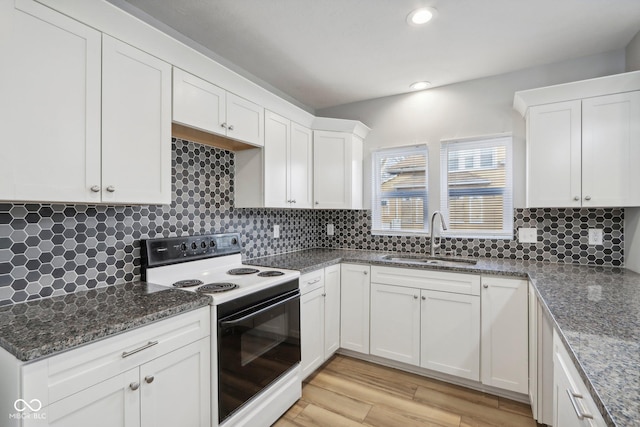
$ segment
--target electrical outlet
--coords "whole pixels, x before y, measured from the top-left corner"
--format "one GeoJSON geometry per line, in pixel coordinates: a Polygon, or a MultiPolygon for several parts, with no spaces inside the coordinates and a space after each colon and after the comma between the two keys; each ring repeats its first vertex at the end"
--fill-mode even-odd
{"type": "Polygon", "coordinates": [[[335,229],[333,224],[327,224],[327,235],[329,236],[333,236],[335,232],[335,229]]]}
{"type": "Polygon", "coordinates": [[[518,241],[521,243],[536,243],[537,241],[537,228],[519,228],[518,231],[518,241]]]}
{"type": "Polygon", "coordinates": [[[277,224],[273,226],[273,237],[276,238],[280,238],[280,228],[277,224]]]}
{"type": "Polygon", "coordinates": [[[603,243],[603,230],[601,229],[589,229],[588,232],[589,239],[589,243],[588,244],[593,246],[598,245],[602,245],[603,243]]]}

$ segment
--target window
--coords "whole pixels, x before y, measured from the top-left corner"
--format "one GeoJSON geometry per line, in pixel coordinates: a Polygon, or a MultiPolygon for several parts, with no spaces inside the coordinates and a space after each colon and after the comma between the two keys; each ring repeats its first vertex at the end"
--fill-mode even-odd
{"type": "Polygon", "coordinates": [[[372,227],[372,234],[414,234],[427,232],[427,161],[428,157],[426,145],[416,146],[377,151],[372,154],[373,165],[372,214],[373,218],[372,227]]]}
{"type": "Polygon", "coordinates": [[[441,148],[441,209],[449,223],[449,230],[443,234],[453,237],[513,237],[512,166],[512,142],[510,137],[504,137],[442,142],[441,148]]]}

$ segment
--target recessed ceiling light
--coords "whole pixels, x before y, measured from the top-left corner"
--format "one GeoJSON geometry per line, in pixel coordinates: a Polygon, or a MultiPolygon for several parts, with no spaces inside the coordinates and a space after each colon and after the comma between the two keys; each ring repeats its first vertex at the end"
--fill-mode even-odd
{"type": "Polygon", "coordinates": [[[409,25],[418,26],[425,24],[434,18],[437,14],[437,10],[433,8],[429,7],[423,7],[425,8],[420,8],[413,11],[407,16],[407,21],[409,25]]]}
{"type": "Polygon", "coordinates": [[[419,81],[421,82],[416,82],[410,85],[410,88],[413,90],[422,90],[427,88],[431,86],[431,83],[426,81],[419,81]]]}

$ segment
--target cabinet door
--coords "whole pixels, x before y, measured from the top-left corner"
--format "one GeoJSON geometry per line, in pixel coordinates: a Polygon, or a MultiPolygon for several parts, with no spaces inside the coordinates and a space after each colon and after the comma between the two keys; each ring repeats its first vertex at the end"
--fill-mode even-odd
{"type": "Polygon", "coordinates": [[[173,72],[173,121],[197,129],[222,135],[226,135],[226,129],[222,126],[226,119],[226,91],[223,89],[182,70],[174,67],[173,72]]]}
{"type": "Polygon", "coordinates": [[[351,164],[350,141],[352,137],[349,133],[318,131],[314,131],[314,154],[314,191],[315,207],[323,209],[343,209],[351,207],[350,191],[351,185],[351,177],[350,170],[351,164]]]}
{"type": "Polygon", "coordinates": [[[526,280],[493,277],[482,277],[481,310],[482,335],[481,342],[481,379],[484,384],[524,394],[528,393],[528,313],[527,284],[526,280]]]}
{"type": "Polygon", "coordinates": [[[210,427],[211,402],[210,393],[211,386],[210,363],[210,338],[205,338],[162,356],[140,367],[141,413],[142,427],[172,427],[182,425],[187,426],[210,427]]]}
{"type": "Polygon", "coordinates": [[[340,342],[340,347],[365,354],[369,354],[369,343],[370,295],[370,266],[351,264],[341,264],[341,273],[340,342]]]}
{"type": "Polygon", "coordinates": [[[578,100],[531,107],[528,114],[527,131],[527,207],[581,207],[581,102],[578,100]]]}
{"type": "Polygon", "coordinates": [[[290,198],[292,201],[291,207],[298,208],[309,208],[313,207],[313,139],[311,130],[292,122],[291,125],[291,137],[289,153],[289,175],[288,180],[290,192],[290,198]]]}
{"type": "Polygon", "coordinates": [[[265,115],[265,141],[263,150],[264,158],[264,201],[265,207],[290,207],[290,197],[288,189],[289,162],[288,149],[290,141],[290,134],[291,122],[287,119],[271,112],[267,111],[265,115]]]}
{"type": "Polygon", "coordinates": [[[480,297],[474,296],[425,290],[421,290],[421,297],[421,367],[477,381],[480,379],[480,297]]]}
{"type": "Polygon", "coordinates": [[[304,379],[317,369],[324,361],[324,292],[324,288],[320,288],[301,296],[300,302],[301,338],[301,377],[304,379]]]}
{"type": "Polygon", "coordinates": [[[370,323],[371,354],[414,365],[419,365],[420,339],[420,304],[419,299],[420,289],[386,285],[371,283],[371,319],[370,323]]]}
{"type": "MultiPolygon", "coordinates": [[[[52,427],[85,427],[89,425],[97,427],[133,427],[140,426],[140,396],[139,369],[135,368],[90,387],[80,392],[58,401],[45,408],[48,424],[52,427]]],[[[31,421],[33,426],[43,425],[36,420],[32,421],[25,420],[25,427],[29,427],[31,421]]]]}
{"type": "Polygon", "coordinates": [[[324,359],[326,360],[335,353],[340,346],[340,290],[341,274],[340,265],[334,265],[325,268],[325,283],[324,287],[325,303],[325,308],[324,319],[325,325],[324,348],[324,359]]]}
{"type": "Polygon", "coordinates": [[[245,99],[231,93],[227,92],[227,103],[226,107],[227,125],[227,136],[234,139],[258,146],[264,146],[264,108],[245,99]]]}
{"type": "Polygon", "coordinates": [[[0,159],[0,200],[64,202],[100,202],[100,193],[91,191],[92,187],[100,188],[101,41],[99,32],[33,1],[31,0],[3,1],[0,5],[0,55],[4,64],[0,69],[0,112],[3,143],[0,159]]]}
{"type": "Polygon", "coordinates": [[[171,65],[104,34],[103,39],[103,95],[102,128],[102,202],[137,204],[170,204],[171,197],[171,65]]]}
{"type": "Polygon", "coordinates": [[[582,205],[586,207],[605,206],[640,206],[640,194],[637,190],[637,184],[640,180],[640,169],[637,165],[640,161],[640,92],[625,93],[586,99],[582,101],[582,205]]]}

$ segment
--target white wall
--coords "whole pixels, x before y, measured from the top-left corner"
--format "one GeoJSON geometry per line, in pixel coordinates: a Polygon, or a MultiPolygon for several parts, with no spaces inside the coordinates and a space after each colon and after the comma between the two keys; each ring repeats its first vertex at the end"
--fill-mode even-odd
{"type": "Polygon", "coordinates": [[[640,70],[640,30],[629,43],[626,48],[626,71],[633,71],[640,70]]]}
{"type": "MultiPolygon", "coordinates": [[[[373,129],[365,141],[365,163],[364,167],[365,187],[364,207],[370,207],[371,173],[371,151],[383,147],[399,146],[427,142],[429,147],[429,182],[438,182],[440,140],[446,139],[513,132],[514,148],[514,207],[523,207],[525,203],[525,159],[524,155],[525,133],[525,120],[512,108],[515,91],[620,73],[625,72],[625,49],[618,50],[480,79],[422,91],[359,102],[320,110],[315,113],[320,116],[359,120],[373,129]]],[[[433,207],[439,206],[439,190],[432,186],[428,204],[433,207]]]]}

